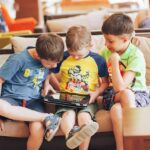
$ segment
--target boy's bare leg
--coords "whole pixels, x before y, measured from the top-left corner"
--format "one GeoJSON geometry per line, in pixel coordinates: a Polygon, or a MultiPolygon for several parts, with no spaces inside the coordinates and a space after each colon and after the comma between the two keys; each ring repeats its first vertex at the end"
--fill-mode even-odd
{"type": "Polygon", "coordinates": [[[0,119],[0,130],[3,131],[4,129],[4,123],[2,119],[0,119]]]}
{"type": "Polygon", "coordinates": [[[31,122],[29,125],[29,129],[30,133],[27,143],[27,150],[39,150],[41,145],[43,141],[43,137],[44,131],[43,124],[40,122],[31,122]]]}
{"type": "Polygon", "coordinates": [[[116,144],[116,150],[123,150],[123,142],[122,127],[122,111],[121,104],[119,103],[117,103],[113,105],[110,111],[110,114],[113,126],[113,130],[115,138],[116,144]]]}
{"type": "Polygon", "coordinates": [[[122,109],[125,108],[131,107],[135,107],[135,97],[132,91],[128,90],[125,90],[120,92],[116,95],[115,100],[115,101],[119,103],[114,104],[111,109],[110,112],[110,116],[112,121],[114,134],[116,142],[116,149],[119,150],[123,150],[123,134],[122,129],[123,131],[122,124],[122,109]]]}
{"type": "Polygon", "coordinates": [[[5,117],[11,119],[19,121],[36,121],[43,122],[45,118],[48,114],[44,113],[36,112],[38,111],[31,110],[27,108],[19,106],[13,106],[8,103],[8,102],[1,100],[0,101],[0,115],[5,117]]]}
{"type": "Polygon", "coordinates": [[[75,120],[76,116],[74,115],[76,115],[74,111],[73,110],[69,110],[69,111],[63,113],[60,126],[61,128],[61,129],[65,135],[66,137],[67,138],[71,129],[73,128],[75,124],[75,120]]]}
{"type": "MultiPolygon", "coordinates": [[[[78,123],[80,127],[86,124],[87,124],[92,121],[91,118],[90,114],[86,112],[80,112],[78,115],[78,123]]],[[[90,141],[91,138],[87,138],[79,147],[79,150],[88,150],[89,145],[90,141]]]]}

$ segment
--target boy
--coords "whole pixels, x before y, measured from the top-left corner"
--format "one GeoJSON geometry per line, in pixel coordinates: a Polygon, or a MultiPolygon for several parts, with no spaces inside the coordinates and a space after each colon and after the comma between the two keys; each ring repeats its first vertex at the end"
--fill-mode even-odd
{"type": "Polygon", "coordinates": [[[65,92],[90,95],[89,103],[87,107],[83,109],[75,109],[63,107],[59,107],[56,113],[62,116],[61,125],[60,124],[61,129],[65,135],[66,139],[66,145],[71,149],[75,149],[78,145],[80,150],[87,150],[90,142],[90,137],[98,131],[99,125],[93,120],[95,114],[97,110],[97,103],[95,103],[95,99],[96,99],[98,95],[102,94],[104,90],[108,85],[108,79],[107,81],[108,74],[106,64],[103,58],[97,54],[90,51],[91,47],[91,34],[86,27],[82,26],[72,26],[68,31],[66,35],[66,43],[68,51],[65,52],[64,58],[60,66],[54,71],[60,71],[56,76],[59,81],[60,85],[60,91],[65,92]],[[77,119],[78,126],[75,126],[76,117],[77,119]]]}
{"type": "Polygon", "coordinates": [[[145,74],[146,70],[144,57],[141,51],[131,43],[131,39],[134,32],[134,29],[133,24],[129,16],[125,15],[126,14],[118,13],[120,14],[115,14],[111,15],[108,19],[104,21],[102,28],[102,31],[104,35],[106,42],[106,47],[102,50],[101,54],[106,60],[109,72],[111,84],[109,85],[113,86],[114,92],[114,100],[113,98],[114,104],[110,110],[110,114],[113,125],[114,135],[115,135],[116,143],[117,150],[123,150],[123,146],[122,123],[122,109],[132,107],[141,107],[146,106],[150,102],[148,90],[147,91],[145,80],[145,74]]]}
{"type": "MultiPolygon", "coordinates": [[[[64,50],[64,44],[62,40],[59,36],[52,34],[46,35],[48,34],[42,34],[37,40],[36,44],[36,48],[28,48],[18,54],[11,55],[5,63],[0,69],[0,84],[2,88],[0,99],[0,115],[10,119],[22,121],[29,121],[29,125],[30,135],[28,139],[27,146],[27,150],[38,150],[42,144],[43,138],[43,122],[46,128],[45,133],[45,137],[49,142],[56,132],[59,126],[60,122],[60,118],[56,115],[44,113],[44,109],[40,94],[43,83],[45,79],[49,72],[49,68],[56,67],[58,62],[60,62],[63,56],[64,50]]],[[[48,83],[49,90],[52,90],[52,88],[48,83]]],[[[4,128],[2,123],[0,120],[1,128],[4,128]]]]}

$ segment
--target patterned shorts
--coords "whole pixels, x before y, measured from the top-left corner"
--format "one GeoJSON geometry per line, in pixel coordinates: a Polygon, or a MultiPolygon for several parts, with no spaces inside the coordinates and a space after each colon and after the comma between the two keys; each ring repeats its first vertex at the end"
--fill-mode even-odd
{"type": "Polygon", "coordinates": [[[144,107],[150,104],[150,94],[148,92],[142,91],[134,91],[135,95],[136,108],[137,107],[144,107]]]}
{"type": "MultiPolygon", "coordinates": [[[[150,103],[150,93],[149,93],[145,91],[133,91],[135,95],[135,99],[136,107],[144,107],[149,105],[150,103]]],[[[114,99],[116,94],[112,87],[109,87],[104,91],[103,96],[103,105],[104,109],[109,110],[110,110],[112,106],[114,103],[114,99]]]]}

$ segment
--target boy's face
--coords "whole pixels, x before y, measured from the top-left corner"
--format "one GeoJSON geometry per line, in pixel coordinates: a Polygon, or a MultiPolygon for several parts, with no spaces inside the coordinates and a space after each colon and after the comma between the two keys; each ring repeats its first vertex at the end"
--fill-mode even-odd
{"type": "Polygon", "coordinates": [[[110,51],[113,52],[119,52],[117,53],[124,52],[126,50],[128,42],[129,42],[129,40],[127,36],[119,36],[108,34],[104,34],[105,42],[105,44],[110,51]]]}
{"type": "Polygon", "coordinates": [[[59,62],[49,60],[41,59],[40,60],[41,62],[44,67],[49,68],[53,68],[57,67],[57,65],[59,62]]]}
{"type": "Polygon", "coordinates": [[[78,60],[83,58],[87,56],[89,52],[89,50],[87,49],[81,49],[83,50],[76,51],[68,50],[69,54],[75,59],[78,60]]]}

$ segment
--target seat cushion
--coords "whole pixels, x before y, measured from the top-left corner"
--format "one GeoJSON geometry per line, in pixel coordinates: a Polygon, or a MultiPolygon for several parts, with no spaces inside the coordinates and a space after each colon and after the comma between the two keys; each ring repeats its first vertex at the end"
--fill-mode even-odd
{"type": "Polygon", "coordinates": [[[108,12],[106,10],[103,10],[99,11],[94,11],[89,13],[85,15],[82,15],[71,17],[58,19],[48,20],[46,23],[48,27],[49,31],[54,32],[65,32],[69,29],[68,28],[74,25],[83,25],[90,29],[91,30],[100,30],[103,22],[106,17],[107,15],[108,17],[108,12]]]}
{"type": "MultiPolygon", "coordinates": [[[[15,137],[28,137],[29,135],[28,124],[24,122],[15,121],[11,120],[5,120],[4,123],[5,130],[3,131],[0,130],[0,136],[15,137]]],[[[112,125],[109,114],[109,111],[101,110],[99,110],[96,114],[96,120],[99,124],[100,125],[99,132],[107,132],[112,131],[112,125]]],[[[63,134],[61,130],[59,130],[56,135],[57,136],[63,136],[63,134]]]]}

